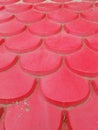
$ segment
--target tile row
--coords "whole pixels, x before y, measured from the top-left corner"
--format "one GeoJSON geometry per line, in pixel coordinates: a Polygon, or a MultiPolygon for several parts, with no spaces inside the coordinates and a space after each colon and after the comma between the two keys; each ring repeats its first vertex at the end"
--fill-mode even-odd
{"type": "MultiPolygon", "coordinates": [[[[39,89],[35,89],[33,94],[26,100],[23,101],[18,104],[14,104],[11,106],[7,107],[7,108],[4,115],[4,121],[3,126],[5,129],[6,130],[13,130],[13,129],[17,130],[17,129],[19,130],[24,129],[22,130],[27,130],[31,128],[33,128],[36,130],[45,129],[50,130],[61,130],[62,126],[62,125],[64,122],[64,120],[66,120],[65,129],[66,130],[66,125],[69,130],[78,130],[82,128],[82,129],[87,130],[87,129],[89,130],[92,128],[95,130],[97,130],[98,128],[98,121],[97,123],[98,117],[97,113],[98,107],[98,96],[94,93],[96,92],[92,92],[91,96],[89,97],[87,102],[85,102],[78,106],[76,106],[71,109],[66,109],[66,107],[61,109],[60,108],[55,106],[44,100],[40,93],[39,89]],[[93,113],[93,116],[91,116],[91,113],[93,113]],[[95,104],[97,105],[94,105],[95,104]]],[[[56,93],[57,92],[54,92],[54,96],[56,93]]],[[[73,90],[72,91],[74,94],[73,90]]]]}
{"type": "Polygon", "coordinates": [[[41,78],[40,85],[41,91],[46,99],[54,104],[62,106],[68,106],[72,105],[77,104],[84,100],[88,97],[90,90],[90,88],[89,81],[85,80],[84,76],[91,78],[96,93],[98,93],[98,53],[95,52],[86,47],[85,47],[71,55],[67,55],[67,56],[63,58],[63,65],[62,62],[62,57],[54,53],[50,53],[50,52],[43,48],[41,48],[31,53],[26,53],[22,55],[18,58],[15,54],[9,53],[7,51],[7,55],[3,50],[0,54],[0,83],[0,96],[0,103],[10,103],[14,101],[18,101],[23,99],[32,93],[35,87],[36,83],[36,78],[41,78]],[[10,91],[8,93],[8,90],[12,90],[10,91]]]}
{"type": "MultiPolygon", "coordinates": [[[[0,4],[2,5],[6,5],[13,4],[19,2],[21,2],[21,0],[10,0],[4,1],[0,0],[0,4]]],[[[36,4],[39,3],[37,4],[47,2],[47,0],[22,0],[22,2],[30,3],[35,4],[36,4]]],[[[51,2],[61,3],[65,3],[72,2],[73,3],[73,0],[51,0],[51,2]]],[[[82,0],[82,2],[87,2],[94,3],[96,1],[94,0],[82,0]]],[[[73,5],[74,4],[72,4],[72,5],[73,5]]],[[[78,5],[78,4],[77,3],[77,5],[78,5]]],[[[81,4],[80,3],[80,5],[81,5],[81,4]]],[[[83,4],[82,5],[83,7],[83,4]]]]}
{"type": "MultiPolygon", "coordinates": [[[[21,33],[26,30],[29,29],[30,32],[34,35],[40,36],[44,37],[51,36],[60,32],[63,30],[68,33],[71,34],[82,37],[86,37],[91,35],[96,34],[98,33],[98,24],[96,23],[91,22],[84,20],[86,19],[81,18],[77,18],[77,19],[67,23],[66,22],[64,26],[63,26],[59,23],[54,22],[47,18],[47,17],[38,22],[31,23],[30,25],[26,25],[25,23],[21,22],[16,19],[12,19],[6,22],[3,21],[7,21],[5,20],[12,18],[12,16],[9,16],[1,20],[0,27],[0,35],[3,36],[11,36],[21,33]],[[88,28],[85,27],[89,26],[88,27],[88,28]],[[14,29],[11,29],[12,28],[14,29]]],[[[36,21],[42,18],[43,17],[45,16],[43,15],[37,15],[39,16],[35,18],[32,20],[36,21]]],[[[33,19],[29,19],[27,20],[31,20],[33,19]]]]}

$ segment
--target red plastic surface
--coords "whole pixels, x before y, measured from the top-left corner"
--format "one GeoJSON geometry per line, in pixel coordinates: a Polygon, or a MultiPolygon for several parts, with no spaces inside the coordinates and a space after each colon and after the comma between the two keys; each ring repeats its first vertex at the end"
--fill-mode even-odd
{"type": "Polygon", "coordinates": [[[76,51],[80,49],[81,49],[82,45],[82,39],[78,37],[76,37],[72,35],[68,35],[67,33],[63,32],[61,33],[60,33],[56,35],[45,39],[45,44],[47,48],[48,49],[54,52],[64,54],[71,53],[76,51]]]}
{"type": "Polygon", "coordinates": [[[21,1],[13,0],[0,0],[0,130],[98,130],[98,88],[98,13],[98,3],[93,0],[78,2],[70,0],[52,0],[48,2],[44,0],[25,0],[21,1]]]}
{"type": "Polygon", "coordinates": [[[98,24],[87,21],[81,18],[77,19],[65,25],[65,30],[69,33],[76,35],[83,36],[87,36],[92,35],[96,33],[98,33],[98,24]]]}
{"type": "Polygon", "coordinates": [[[49,18],[55,21],[63,23],[71,21],[77,18],[78,18],[78,14],[74,12],[73,12],[70,10],[64,9],[66,8],[60,8],[60,9],[50,13],[48,15],[49,18]]]}
{"type": "Polygon", "coordinates": [[[74,53],[74,54],[67,57],[65,61],[70,69],[75,72],[81,75],[88,76],[92,76],[90,77],[94,76],[97,76],[98,74],[98,59],[97,61],[98,57],[98,53],[94,52],[88,48],[86,47],[82,48],[79,52],[74,53]]]}
{"type": "Polygon", "coordinates": [[[38,75],[45,75],[53,72],[57,70],[61,65],[61,57],[56,55],[57,54],[54,54],[50,53],[43,48],[42,49],[37,51],[34,53],[29,54],[25,54],[21,57],[20,62],[20,64],[22,68],[23,69],[33,74],[38,75]]]}
{"type": "Polygon", "coordinates": [[[98,128],[98,121],[97,123],[98,118],[97,109],[98,111],[98,106],[97,101],[98,103],[98,98],[96,94],[94,92],[92,96],[93,97],[91,97],[87,100],[89,101],[85,103],[80,106],[77,107],[77,108],[70,110],[69,111],[69,123],[72,129],[75,130],[83,130],[81,129],[85,130],[89,130],[92,129],[97,130],[98,128]],[[95,104],[97,105],[94,105],[95,104]]]}
{"type": "Polygon", "coordinates": [[[21,4],[17,4],[6,6],[6,10],[9,12],[14,13],[19,13],[24,12],[32,8],[32,5],[28,4],[24,4],[20,3],[21,4]]]}
{"type": "Polygon", "coordinates": [[[31,10],[21,13],[17,15],[16,16],[17,19],[22,22],[27,23],[31,23],[39,21],[45,17],[45,14],[38,12],[32,9],[31,10]]]}
{"type": "Polygon", "coordinates": [[[87,82],[81,78],[75,75],[68,70],[66,69],[68,68],[64,67],[62,68],[57,72],[47,77],[45,77],[41,80],[40,84],[41,86],[41,90],[43,94],[49,101],[54,103],[55,104],[63,106],[67,106],[79,103],[84,100],[88,96],[89,92],[89,86],[88,82],[87,82]]]}
{"type": "Polygon", "coordinates": [[[11,14],[4,9],[0,11],[0,23],[6,22],[14,18],[14,16],[15,15],[11,14]]]}
{"type": "Polygon", "coordinates": [[[50,129],[52,130],[56,130],[60,128],[59,124],[61,124],[61,113],[59,109],[44,101],[43,102],[43,98],[40,98],[40,93],[38,92],[34,92],[30,98],[25,102],[20,103],[19,105],[15,105],[11,107],[9,107],[7,111],[8,111],[5,116],[6,118],[4,124],[5,128],[7,128],[7,130],[11,130],[15,129],[15,130],[19,129],[20,130],[22,129],[25,130],[34,128],[32,129],[36,130],[47,130],[45,129],[50,130],[50,129]]]}
{"type": "Polygon", "coordinates": [[[46,13],[46,12],[50,12],[56,10],[58,10],[61,6],[61,4],[53,3],[55,4],[51,3],[42,3],[37,5],[33,7],[38,10],[46,13]]]}
{"type": "Polygon", "coordinates": [[[60,32],[61,28],[61,25],[57,23],[53,22],[50,20],[46,18],[47,19],[42,20],[39,22],[34,23],[30,25],[30,28],[29,28],[32,33],[33,34],[41,36],[50,36],[59,32],[60,32]]]}
{"type": "Polygon", "coordinates": [[[85,1],[83,2],[73,2],[65,4],[65,7],[69,7],[68,8],[73,10],[74,11],[82,11],[87,10],[93,6],[92,2],[91,1],[91,0],[90,1],[90,2],[85,1]]]}
{"type": "Polygon", "coordinates": [[[13,19],[7,22],[1,23],[0,26],[0,34],[3,36],[11,36],[17,34],[18,34],[24,31],[26,27],[23,23],[21,23],[15,19],[13,19]],[[11,28],[12,28],[12,29],[11,30],[11,28]]]}
{"type": "Polygon", "coordinates": [[[6,48],[10,50],[11,51],[20,53],[27,52],[31,51],[35,49],[41,45],[42,41],[39,37],[35,36],[31,36],[33,35],[28,31],[25,31],[21,33],[12,37],[11,37],[5,41],[5,44],[6,48]],[[23,39],[25,40],[22,40],[23,39]]]}

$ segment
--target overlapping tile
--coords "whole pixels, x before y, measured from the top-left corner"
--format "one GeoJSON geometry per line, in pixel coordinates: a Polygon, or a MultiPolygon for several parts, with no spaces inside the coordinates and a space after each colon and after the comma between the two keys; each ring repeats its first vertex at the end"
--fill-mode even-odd
{"type": "Polygon", "coordinates": [[[50,12],[55,10],[59,10],[57,9],[61,8],[61,4],[53,3],[55,4],[51,3],[43,3],[39,4],[33,7],[38,10],[46,13],[46,12],[50,12]]]}
{"type": "Polygon", "coordinates": [[[21,3],[17,4],[6,6],[6,10],[9,12],[14,13],[20,13],[28,10],[32,8],[32,5],[28,4],[24,4],[21,3]]]}
{"type": "Polygon", "coordinates": [[[98,51],[98,34],[91,36],[86,38],[85,41],[85,42],[88,46],[90,48],[94,50],[94,51],[98,51]]]}
{"type": "Polygon", "coordinates": [[[98,59],[97,61],[98,57],[98,53],[97,53],[93,51],[87,47],[82,48],[80,51],[78,51],[72,55],[69,55],[66,59],[65,57],[65,61],[67,65],[72,71],[81,75],[90,77],[94,77],[98,76],[98,59]]]}
{"type": "Polygon", "coordinates": [[[69,111],[69,124],[71,129],[72,127],[72,130],[90,130],[92,129],[97,130],[98,128],[98,113],[97,115],[98,111],[98,102],[97,104],[98,100],[98,96],[94,93],[90,99],[86,103],[81,105],[81,106],[76,107],[73,109],[69,111]]]}
{"type": "Polygon", "coordinates": [[[29,3],[34,3],[32,4],[44,2],[46,0],[23,0],[24,2],[29,3]]]}
{"type": "Polygon", "coordinates": [[[83,1],[85,2],[81,1],[79,2],[73,2],[65,4],[65,7],[69,7],[68,8],[73,10],[74,11],[83,11],[88,9],[92,7],[93,7],[93,6],[92,2],[83,1]]]}
{"type": "Polygon", "coordinates": [[[5,118],[4,126],[6,130],[22,130],[20,129],[25,130],[31,129],[38,130],[47,130],[45,129],[50,130],[50,129],[52,130],[56,130],[60,128],[61,120],[61,111],[57,108],[54,106],[53,106],[47,102],[45,102],[40,96],[40,92],[39,94],[36,90],[36,92],[34,92],[30,98],[28,98],[27,102],[23,102],[18,105],[14,105],[14,106],[8,108],[7,111],[5,118]]]}
{"type": "Polygon", "coordinates": [[[21,23],[15,19],[13,19],[9,21],[4,23],[0,23],[0,34],[3,36],[9,36],[18,34],[22,32],[26,29],[26,26],[22,23],[21,23]]]}
{"type": "Polygon", "coordinates": [[[13,15],[4,9],[2,10],[0,10],[0,23],[6,22],[14,18],[14,15],[13,15]]]}
{"type": "Polygon", "coordinates": [[[17,15],[16,16],[17,19],[22,22],[27,23],[31,23],[36,22],[42,20],[45,16],[45,14],[43,13],[38,12],[32,9],[32,10],[27,11],[19,14],[17,15]]]}
{"type": "Polygon", "coordinates": [[[63,3],[65,2],[69,2],[73,0],[53,0],[51,1],[63,3]]]}
{"type": "Polygon", "coordinates": [[[0,0],[0,4],[5,5],[13,4],[14,3],[19,2],[19,0],[0,0]]]}
{"type": "Polygon", "coordinates": [[[59,22],[63,23],[71,21],[77,18],[78,18],[78,14],[74,12],[73,12],[70,10],[64,8],[60,8],[62,9],[59,9],[55,11],[48,14],[48,17],[53,20],[57,22],[59,22]]]}
{"type": "Polygon", "coordinates": [[[77,50],[81,49],[81,48],[83,44],[83,42],[81,38],[68,34],[64,32],[63,32],[61,33],[60,33],[56,35],[45,39],[45,44],[47,48],[48,49],[54,52],[62,54],[72,53],[77,51],[77,50]]]}
{"type": "Polygon", "coordinates": [[[33,90],[35,87],[36,83],[34,79],[30,76],[26,74],[22,71],[21,70],[20,68],[17,64],[15,65],[6,71],[4,71],[0,72],[0,103],[6,104],[7,103],[11,103],[17,101],[22,100],[26,97],[30,95],[33,91],[33,90]]]}
{"type": "Polygon", "coordinates": [[[94,8],[93,8],[86,11],[82,13],[81,14],[82,17],[86,19],[91,21],[98,22],[98,7],[94,8]]]}
{"type": "Polygon", "coordinates": [[[8,49],[13,52],[20,53],[28,52],[34,50],[40,46],[42,42],[42,41],[39,37],[35,36],[33,36],[30,32],[26,30],[26,31],[23,32],[19,34],[14,36],[15,37],[11,37],[7,39],[6,40],[4,44],[6,47],[8,49]],[[23,39],[25,40],[22,40],[23,39]]]}
{"type": "Polygon", "coordinates": [[[67,30],[67,32],[75,35],[82,36],[87,36],[92,35],[96,33],[98,33],[98,24],[87,21],[84,19],[81,18],[77,19],[69,23],[65,24],[65,30],[67,30]]]}
{"type": "Polygon", "coordinates": [[[21,66],[23,70],[24,70],[35,75],[46,75],[54,72],[60,67],[62,62],[62,58],[61,57],[56,55],[56,54],[48,52],[48,51],[43,48],[41,49],[39,49],[34,52],[29,54],[25,54],[21,56],[20,63],[21,66]]]}
{"type": "Polygon", "coordinates": [[[0,72],[5,70],[9,68],[14,64],[16,63],[17,57],[16,55],[5,52],[7,51],[2,51],[1,49],[0,54],[0,72]]]}
{"type": "Polygon", "coordinates": [[[0,129],[9,130],[33,130],[66,130],[89,130],[93,129],[96,130],[98,129],[97,122],[97,108],[98,86],[98,33],[98,29],[97,4],[92,3],[92,0],[79,2],[75,2],[70,0],[51,0],[51,2],[43,0],[25,0],[21,1],[13,0],[2,0],[0,7],[0,104],[2,104],[0,108],[0,129]]]}
{"type": "Polygon", "coordinates": [[[41,90],[46,99],[54,104],[62,106],[69,106],[80,103],[82,101],[87,98],[88,94],[89,96],[89,90],[90,92],[89,87],[90,87],[88,82],[74,74],[68,70],[67,69],[66,67],[62,67],[59,71],[53,74],[43,78],[42,79],[40,83],[41,90]]]}
{"type": "Polygon", "coordinates": [[[45,19],[38,22],[34,23],[30,25],[29,30],[34,34],[41,36],[50,36],[59,32],[60,32],[61,28],[61,25],[54,22],[53,22],[47,18],[45,18],[45,19]]]}

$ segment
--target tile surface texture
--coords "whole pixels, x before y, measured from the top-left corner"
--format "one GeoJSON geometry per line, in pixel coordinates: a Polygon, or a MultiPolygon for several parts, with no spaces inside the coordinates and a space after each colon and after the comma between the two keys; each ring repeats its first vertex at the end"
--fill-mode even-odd
{"type": "Polygon", "coordinates": [[[98,1],[92,0],[46,0],[0,0],[0,130],[98,130],[98,1]]]}

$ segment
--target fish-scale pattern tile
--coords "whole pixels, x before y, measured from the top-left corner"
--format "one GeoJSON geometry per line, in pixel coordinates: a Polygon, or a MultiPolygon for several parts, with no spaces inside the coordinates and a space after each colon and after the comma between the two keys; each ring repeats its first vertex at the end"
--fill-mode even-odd
{"type": "Polygon", "coordinates": [[[86,38],[85,41],[89,48],[93,49],[94,51],[98,51],[98,34],[91,36],[86,38]]]}
{"type": "Polygon", "coordinates": [[[26,26],[22,23],[21,23],[17,20],[15,19],[13,19],[11,20],[0,24],[0,34],[3,36],[10,36],[18,34],[22,32],[26,29],[26,26]],[[12,29],[11,30],[11,28],[12,28],[12,29]]]}
{"type": "Polygon", "coordinates": [[[29,129],[40,130],[47,130],[45,129],[50,130],[50,129],[52,130],[56,130],[60,128],[61,120],[61,111],[57,108],[54,106],[53,106],[47,102],[46,102],[41,98],[40,97],[40,93],[36,91],[35,91],[33,95],[26,101],[26,103],[23,102],[18,105],[13,105],[13,106],[8,108],[5,118],[4,125],[7,130],[14,130],[12,129],[18,130],[22,130],[20,129],[25,130],[29,129]]]}
{"type": "Polygon", "coordinates": [[[92,8],[88,10],[83,12],[82,14],[81,12],[82,17],[88,20],[98,22],[98,7],[94,8],[92,8]]]}
{"type": "Polygon", "coordinates": [[[49,13],[48,17],[53,20],[59,22],[63,23],[71,21],[77,18],[78,18],[78,14],[74,12],[73,12],[70,10],[64,9],[66,8],[62,8],[53,12],[49,13]]]}
{"type": "Polygon", "coordinates": [[[32,4],[36,3],[40,3],[46,1],[44,0],[23,0],[24,2],[29,3],[34,3],[32,4]]]}
{"type": "Polygon", "coordinates": [[[69,71],[68,71],[66,67],[61,67],[63,68],[59,71],[47,77],[45,77],[41,80],[40,84],[41,88],[41,90],[43,94],[47,99],[49,101],[54,103],[55,104],[63,106],[67,106],[79,103],[84,100],[88,96],[89,92],[89,83],[83,79],[75,75],[69,71]]]}
{"type": "Polygon", "coordinates": [[[49,12],[57,10],[60,8],[61,8],[61,4],[53,3],[55,4],[51,3],[43,3],[39,4],[33,7],[36,9],[43,12],[49,12]]]}
{"type": "Polygon", "coordinates": [[[67,30],[67,32],[75,35],[83,36],[87,36],[92,35],[96,33],[98,33],[98,24],[87,21],[81,18],[75,20],[71,22],[69,22],[69,23],[65,25],[65,30],[67,30]]]}
{"type": "Polygon", "coordinates": [[[69,2],[73,0],[53,0],[51,1],[63,3],[65,2],[69,2]]]}
{"type": "MultiPolygon", "coordinates": [[[[1,87],[0,92],[1,93],[0,96],[1,94],[0,99],[0,103],[9,103],[24,99],[26,97],[31,93],[32,93],[33,90],[35,86],[36,81],[35,83],[35,81],[32,77],[27,75],[21,71],[21,70],[18,66],[17,64],[16,66],[15,66],[11,68],[6,71],[2,71],[0,74],[0,89],[1,87]],[[18,82],[18,86],[17,84],[18,82]]],[[[8,58],[10,57],[5,57],[8,58]]]]}
{"type": "Polygon", "coordinates": [[[32,24],[30,25],[29,29],[32,33],[33,34],[41,36],[50,36],[59,32],[60,32],[61,28],[61,25],[51,21],[52,20],[50,20],[46,18],[46,19],[40,21],[32,24]]]}
{"type": "Polygon", "coordinates": [[[78,2],[73,2],[65,4],[65,8],[66,7],[74,11],[83,11],[88,9],[92,7],[94,5],[90,2],[86,2],[84,1],[80,2],[82,1],[78,2]]]}
{"type": "Polygon", "coordinates": [[[38,50],[34,52],[29,54],[25,54],[21,56],[20,63],[21,66],[24,70],[36,75],[45,75],[49,73],[51,73],[55,71],[60,67],[62,62],[62,58],[61,57],[56,55],[56,54],[49,53],[48,51],[43,48],[42,49],[38,49],[38,50]]]}
{"type": "Polygon", "coordinates": [[[10,49],[8,50],[18,53],[16,52],[21,53],[22,53],[31,51],[35,49],[41,45],[42,41],[39,37],[32,35],[29,31],[25,31],[19,34],[14,36],[7,39],[6,39],[5,43],[4,43],[7,49],[10,49]]]}
{"type": "Polygon", "coordinates": [[[82,39],[78,37],[68,34],[64,32],[58,34],[57,35],[46,38],[45,41],[46,48],[54,52],[62,54],[72,53],[80,49],[81,49],[81,48],[83,44],[82,43],[82,39]]]}
{"type": "Polygon", "coordinates": [[[11,67],[9,66],[13,66],[11,65],[15,64],[17,57],[16,55],[10,54],[4,51],[1,52],[0,50],[0,71],[3,71],[9,68],[11,67]]]}
{"type": "Polygon", "coordinates": [[[43,0],[25,0],[21,1],[13,0],[2,0],[0,3],[0,129],[3,130],[59,130],[89,130],[93,129],[96,130],[98,129],[97,120],[97,114],[98,82],[98,22],[98,17],[97,13],[98,3],[92,0],[88,1],[75,2],[70,0],[51,0],[51,2],[43,0]]]}
{"type": "Polygon", "coordinates": [[[19,2],[19,0],[0,0],[0,4],[5,5],[13,4],[14,3],[19,2]]]}
{"type": "Polygon", "coordinates": [[[65,61],[68,67],[73,71],[79,74],[84,76],[88,76],[92,77],[94,76],[98,76],[98,59],[97,61],[98,57],[98,53],[95,52],[91,50],[87,47],[82,48],[79,52],[77,52],[72,55],[69,55],[66,59],[65,57],[65,61]]]}
{"type": "Polygon", "coordinates": [[[43,13],[38,12],[32,9],[32,10],[27,11],[19,14],[17,15],[16,16],[17,19],[22,22],[27,23],[31,23],[36,22],[42,20],[45,16],[45,14],[43,13]]]}
{"type": "Polygon", "coordinates": [[[97,130],[98,128],[98,113],[97,115],[98,109],[98,102],[97,104],[98,100],[98,96],[94,93],[90,98],[87,103],[80,105],[82,106],[76,107],[76,108],[69,111],[68,114],[69,125],[72,130],[83,130],[81,129],[86,130],[90,130],[92,129],[97,130]]]}
{"type": "Polygon", "coordinates": [[[2,10],[0,10],[0,23],[6,22],[14,18],[14,15],[10,13],[4,9],[2,10]]]}
{"type": "Polygon", "coordinates": [[[6,10],[9,12],[14,13],[19,13],[24,12],[32,8],[32,5],[28,4],[24,4],[21,3],[17,4],[6,6],[6,10]]]}

